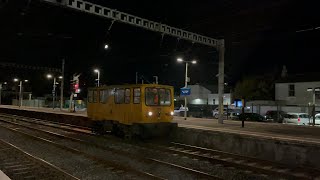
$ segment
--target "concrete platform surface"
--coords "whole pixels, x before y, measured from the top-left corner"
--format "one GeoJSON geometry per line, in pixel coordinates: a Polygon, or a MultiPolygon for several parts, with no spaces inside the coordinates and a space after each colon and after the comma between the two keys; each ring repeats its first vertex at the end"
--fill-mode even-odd
{"type": "Polygon", "coordinates": [[[68,109],[64,109],[60,110],[60,108],[54,108],[56,109],[51,108],[35,107],[29,107],[23,106],[21,107],[9,105],[0,105],[0,108],[17,109],[30,111],[41,112],[53,113],[60,114],[70,115],[77,116],[87,117],[87,113],[86,109],[82,111],[71,112],[70,113],[68,109]]]}
{"type": "Polygon", "coordinates": [[[228,120],[224,120],[224,124],[219,124],[216,119],[189,118],[185,119],[181,117],[175,117],[173,122],[177,122],[179,127],[191,128],[198,129],[215,131],[222,132],[237,134],[253,136],[263,138],[285,140],[290,141],[294,141],[304,143],[309,143],[316,144],[320,145],[320,127],[304,126],[300,126],[288,124],[273,123],[257,122],[251,122],[245,121],[245,125],[243,129],[241,126],[241,121],[228,120]]]}
{"type": "Polygon", "coordinates": [[[0,180],[10,180],[10,178],[0,170],[0,180]]]}

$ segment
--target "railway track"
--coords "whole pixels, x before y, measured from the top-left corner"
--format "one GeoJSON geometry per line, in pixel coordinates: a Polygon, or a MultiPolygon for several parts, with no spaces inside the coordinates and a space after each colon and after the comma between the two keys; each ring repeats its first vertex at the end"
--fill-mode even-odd
{"type": "MultiPolygon", "coordinates": [[[[203,161],[207,161],[213,164],[218,164],[225,167],[229,167],[243,170],[249,173],[261,174],[270,177],[279,177],[289,179],[315,179],[320,178],[319,170],[310,168],[291,168],[277,163],[244,156],[219,151],[215,150],[192,146],[174,142],[170,142],[172,143],[164,145],[154,144],[141,144],[140,148],[147,151],[153,150],[155,152],[164,152],[170,154],[179,155],[182,157],[186,156],[191,158],[198,159],[203,161]]],[[[182,170],[188,172],[196,173],[198,177],[214,179],[219,179],[219,177],[214,176],[208,173],[201,172],[201,171],[166,162],[157,159],[151,158],[144,158],[149,161],[157,162],[163,165],[182,170]]],[[[68,137],[64,135],[52,133],[61,138],[68,138],[74,141],[85,143],[88,145],[92,146],[109,151],[116,152],[128,156],[128,153],[103,146],[89,142],[79,139],[68,137]]],[[[57,123],[55,123],[54,128],[62,128],[66,130],[70,130],[74,132],[83,133],[89,135],[93,135],[88,129],[79,131],[80,127],[69,126],[66,124],[60,125],[57,123]]],[[[30,123],[36,123],[44,126],[51,127],[50,122],[44,122],[40,120],[30,120],[27,118],[15,116],[14,119],[25,122],[30,123]]],[[[10,115],[0,115],[0,117],[10,118],[10,115]]],[[[39,131],[39,129],[34,128],[33,130],[39,131]]],[[[51,132],[45,132],[50,134],[51,132]]]]}
{"type": "MultiPolygon", "coordinates": [[[[23,125],[16,122],[12,122],[6,120],[0,119],[1,122],[4,122],[15,126],[19,126],[19,130],[21,127],[53,136],[67,140],[84,144],[107,151],[117,154],[129,157],[130,158],[148,164],[152,163],[168,167],[168,168],[175,169],[181,172],[187,173],[191,175],[195,178],[206,179],[222,179],[208,173],[203,172],[179,165],[152,158],[146,158],[140,155],[132,154],[123,151],[110,148],[79,139],[60,134],[53,132],[42,130],[28,126],[23,125]]],[[[89,154],[86,154],[79,150],[62,145],[53,141],[49,141],[49,140],[28,134],[22,131],[13,129],[2,124],[0,124],[0,127],[5,128],[18,133],[22,134],[31,138],[44,141],[44,142],[52,144],[60,148],[66,149],[73,152],[85,154],[88,157],[100,162],[104,162],[107,164],[113,163],[113,168],[120,165],[113,162],[105,162],[105,160],[89,154]]],[[[135,170],[138,174],[142,175],[149,176],[149,178],[158,179],[164,179],[164,178],[144,172],[135,170]]],[[[130,167],[122,168],[116,168],[119,169],[125,169],[125,171],[132,170],[130,167]]],[[[25,118],[23,121],[26,122],[25,118]]],[[[16,116],[15,119],[17,121],[16,116]]]]}
{"type": "Polygon", "coordinates": [[[77,180],[79,179],[57,167],[41,159],[36,157],[9,143],[5,141],[0,139],[0,168],[6,175],[12,179],[63,179],[77,180]]]}

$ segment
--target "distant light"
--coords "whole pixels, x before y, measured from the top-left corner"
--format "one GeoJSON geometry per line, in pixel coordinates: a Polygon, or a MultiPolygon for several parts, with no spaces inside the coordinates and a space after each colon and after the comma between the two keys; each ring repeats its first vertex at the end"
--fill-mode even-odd
{"type": "Polygon", "coordinates": [[[227,84],[229,83],[224,83],[225,86],[229,85],[227,84]]]}
{"type": "Polygon", "coordinates": [[[198,61],[194,60],[190,63],[195,64],[197,64],[197,62],[198,61]]]}
{"type": "Polygon", "coordinates": [[[183,62],[183,59],[181,58],[177,58],[178,63],[179,62],[183,62]]]}
{"type": "Polygon", "coordinates": [[[99,69],[94,69],[94,70],[95,73],[99,73],[100,72],[99,69]]]}
{"type": "Polygon", "coordinates": [[[313,88],[308,88],[307,91],[309,92],[313,91],[313,88]]]}
{"type": "Polygon", "coordinates": [[[63,76],[59,76],[59,79],[63,79],[63,76]]]}
{"type": "Polygon", "coordinates": [[[24,82],[28,82],[28,80],[24,80],[24,82]]]}
{"type": "Polygon", "coordinates": [[[104,46],[104,49],[108,49],[109,47],[108,43],[107,45],[106,43],[104,46]]]}
{"type": "Polygon", "coordinates": [[[174,101],[177,101],[177,99],[174,99],[174,101]]]}
{"type": "Polygon", "coordinates": [[[18,82],[20,80],[16,78],[15,77],[13,81],[16,82],[18,82]]]}
{"type": "Polygon", "coordinates": [[[51,74],[48,74],[47,77],[49,79],[53,77],[51,74]]]}
{"type": "Polygon", "coordinates": [[[6,85],[8,83],[6,82],[2,83],[6,85]]]}

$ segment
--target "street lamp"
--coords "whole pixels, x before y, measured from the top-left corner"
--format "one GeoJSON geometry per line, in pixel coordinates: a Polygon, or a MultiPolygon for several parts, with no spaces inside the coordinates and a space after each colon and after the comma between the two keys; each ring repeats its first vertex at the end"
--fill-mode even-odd
{"type": "MultiPolygon", "coordinates": [[[[21,107],[23,102],[22,86],[22,84],[23,81],[22,80],[18,81],[20,80],[18,78],[14,78],[13,80],[14,82],[18,82],[19,81],[19,101],[18,106],[21,107]]],[[[27,81],[29,80],[24,80],[25,83],[29,82],[27,81]]]]}
{"type": "MultiPolygon", "coordinates": [[[[185,68],[185,88],[187,88],[188,78],[188,67],[189,63],[194,64],[198,63],[197,62],[196,60],[188,61],[186,61],[181,58],[177,58],[177,62],[182,63],[183,61],[186,65],[185,68]]],[[[185,98],[184,114],[184,119],[187,120],[187,98],[185,95],[184,100],[185,98]]]]}
{"type": "MultiPolygon", "coordinates": [[[[56,81],[56,77],[52,76],[54,75],[48,74],[47,75],[48,80],[49,79],[53,78],[53,88],[52,92],[53,98],[53,106],[52,104],[53,107],[51,108],[55,109],[55,104],[56,92],[56,88],[57,82],[56,81]]],[[[62,79],[64,77],[60,76],[59,75],[59,79],[62,79]]]]}
{"type": "Polygon", "coordinates": [[[307,88],[308,93],[309,92],[312,92],[313,94],[313,107],[312,111],[313,121],[312,125],[315,126],[315,107],[316,101],[315,103],[316,99],[316,92],[319,92],[320,91],[320,87],[315,87],[317,88],[307,88]]]}
{"type": "Polygon", "coordinates": [[[100,85],[100,70],[98,69],[94,69],[94,72],[97,73],[97,80],[96,78],[97,82],[97,87],[101,86],[100,85]]]}

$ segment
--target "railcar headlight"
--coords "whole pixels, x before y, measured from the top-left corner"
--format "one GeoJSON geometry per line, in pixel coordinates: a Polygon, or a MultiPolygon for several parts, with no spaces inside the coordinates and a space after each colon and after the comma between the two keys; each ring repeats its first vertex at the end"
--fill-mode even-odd
{"type": "Polygon", "coordinates": [[[172,110],[170,113],[173,117],[174,113],[172,110]]]}
{"type": "Polygon", "coordinates": [[[154,114],[150,111],[149,113],[148,111],[148,115],[151,116],[154,114]]]}

